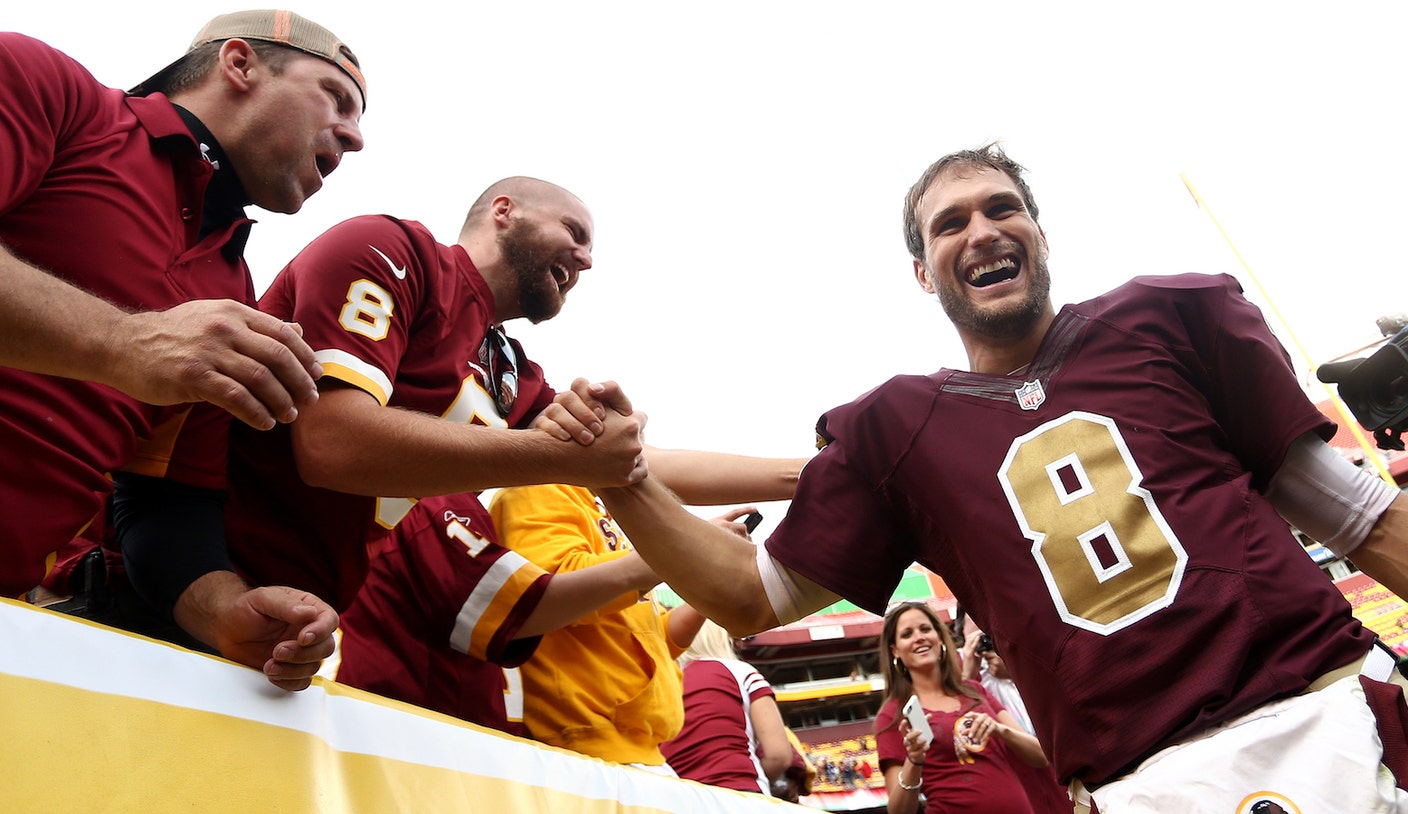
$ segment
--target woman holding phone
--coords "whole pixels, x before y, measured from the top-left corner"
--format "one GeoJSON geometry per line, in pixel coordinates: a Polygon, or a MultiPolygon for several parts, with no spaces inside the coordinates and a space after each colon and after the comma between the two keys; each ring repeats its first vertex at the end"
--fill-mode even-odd
{"type": "Polygon", "coordinates": [[[1039,768],[1048,763],[1037,740],[1020,727],[1013,717],[977,683],[963,680],[957,651],[946,626],[926,602],[911,601],[899,603],[886,612],[879,651],[886,684],[885,699],[876,719],[877,753],[888,791],[888,814],[913,814],[921,810],[922,795],[925,814],[980,812],[987,814],[1033,814],[1035,810],[1011,761],[1018,760],[1039,768]],[[914,721],[912,725],[902,710],[911,698],[914,721]],[[933,734],[932,742],[922,730],[926,721],[933,734]]]}

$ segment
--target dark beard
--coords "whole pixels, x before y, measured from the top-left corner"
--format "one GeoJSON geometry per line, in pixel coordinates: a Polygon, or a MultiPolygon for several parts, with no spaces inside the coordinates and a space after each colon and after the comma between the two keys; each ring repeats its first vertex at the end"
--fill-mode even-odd
{"type": "Polygon", "coordinates": [[[554,317],[560,312],[564,301],[550,269],[557,258],[555,252],[540,239],[540,229],[521,218],[516,218],[498,237],[499,248],[515,281],[520,314],[536,324],[554,317]]]}
{"type": "Polygon", "coordinates": [[[1050,278],[1045,259],[1038,259],[1030,269],[1030,285],[1025,299],[1012,307],[1001,310],[981,309],[969,298],[957,295],[951,286],[937,286],[937,294],[942,307],[951,322],[959,329],[997,340],[1015,340],[1026,336],[1044,313],[1050,292],[1050,278]]]}

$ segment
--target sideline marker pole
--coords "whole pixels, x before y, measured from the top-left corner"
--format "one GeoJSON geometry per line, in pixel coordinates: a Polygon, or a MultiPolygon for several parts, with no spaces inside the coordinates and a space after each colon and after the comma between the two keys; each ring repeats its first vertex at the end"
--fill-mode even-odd
{"type": "MultiPolygon", "coordinates": [[[[1296,336],[1292,327],[1279,310],[1269,294],[1209,207],[1195,189],[1186,173],[1180,173],[1180,177],[1199,208],[1206,213],[1266,302],[1279,322],[1285,329],[1290,339],[1305,360],[1313,376],[1318,366],[1296,336]]],[[[1346,426],[1365,453],[1366,460],[1372,461],[1380,476],[1390,485],[1398,487],[1377,449],[1370,444],[1359,423],[1340,399],[1336,391],[1328,383],[1320,382],[1346,426]]]]}

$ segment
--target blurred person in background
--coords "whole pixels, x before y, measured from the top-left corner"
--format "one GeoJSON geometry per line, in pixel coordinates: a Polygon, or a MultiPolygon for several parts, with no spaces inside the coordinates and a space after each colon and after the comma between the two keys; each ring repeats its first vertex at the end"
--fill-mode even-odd
{"type": "MultiPolygon", "coordinates": [[[[965,680],[978,681],[1028,733],[1035,735],[1030,716],[1014,681],[992,638],[980,629],[973,628],[967,631],[961,657],[965,680]]],[[[1073,811],[1074,805],[1067,789],[1057,778],[1053,766],[1033,767],[1018,763],[1015,767],[1035,811],[1068,814],[1073,811]]]]}
{"type": "Polygon", "coordinates": [[[680,777],[720,787],[767,794],[793,763],[794,752],[771,686],[750,664],[738,659],[731,637],[722,627],[706,619],[688,650],[678,659],[683,672],[685,720],[680,734],[660,747],[667,761],[680,777]]]}
{"type": "Polygon", "coordinates": [[[1017,721],[1027,732],[1035,734],[1028,712],[1003,659],[998,655],[992,638],[980,629],[967,630],[961,656],[964,680],[979,682],[1017,721]]]}
{"type": "Polygon", "coordinates": [[[794,803],[798,803],[801,796],[810,795],[817,778],[818,771],[808,751],[792,729],[784,726],[784,732],[791,746],[791,763],[780,778],[774,781],[771,790],[772,796],[794,803]]]}

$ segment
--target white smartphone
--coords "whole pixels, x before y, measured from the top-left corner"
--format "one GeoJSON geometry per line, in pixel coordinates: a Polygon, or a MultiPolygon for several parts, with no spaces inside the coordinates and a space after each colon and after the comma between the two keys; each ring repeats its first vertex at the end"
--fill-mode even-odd
{"type": "Polygon", "coordinates": [[[912,695],[903,708],[903,712],[912,729],[919,731],[924,737],[926,744],[932,744],[934,737],[931,725],[917,695],[912,695]]]}

